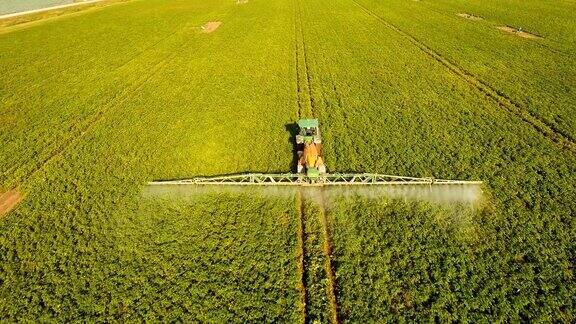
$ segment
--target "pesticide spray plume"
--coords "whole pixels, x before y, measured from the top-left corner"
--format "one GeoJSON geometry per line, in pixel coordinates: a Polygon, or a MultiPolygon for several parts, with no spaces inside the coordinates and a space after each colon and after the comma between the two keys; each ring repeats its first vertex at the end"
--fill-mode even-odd
{"type": "Polygon", "coordinates": [[[143,193],[144,197],[151,198],[176,199],[183,199],[188,198],[192,199],[201,196],[241,196],[239,195],[275,198],[291,198],[295,195],[298,188],[289,186],[242,186],[228,185],[224,186],[204,185],[173,185],[167,184],[165,185],[160,185],[146,186],[143,193]]]}
{"type": "Polygon", "coordinates": [[[202,196],[251,196],[275,199],[292,199],[299,191],[306,199],[328,207],[334,200],[361,198],[377,200],[382,198],[393,199],[401,199],[411,201],[422,201],[445,205],[451,204],[476,205],[482,200],[482,189],[480,184],[462,184],[456,185],[434,184],[371,185],[365,186],[356,185],[352,186],[302,186],[232,185],[219,186],[213,185],[183,185],[159,184],[144,187],[144,197],[168,199],[192,199],[202,196]]]}
{"type": "Polygon", "coordinates": [[[442,204],[457,203],[462,203],[473,204],[479,201],[482,196],[482,190],[480,185],[471,184],[463,185],[420,185],[407,184],[403,185],[360,186],[337,186],[322,188],[325,199],[342,198],[353,198],[358,197],[370,199],[378,199],[384,197],[392,199],[400,199],[424,201],[433,202],[442,204]]]}
{"type": "Polygon", "coordinates": [[[253,197],[263,198],[284,203],[291,201],[296,204],[309,203],[318,206],[323,213],[328,213],[359,202],[363,204],[368,200],[378,205],[399,202],[410,205],[414,204],[435,205],[423,208],[439,208],[443,212],[431,214],[437,223],[458,228],[459,237],[468,240],[476,240],[480,231],[475,219],[483,214],[486,210],[488,196],[484,197],[481,183],[443,184],[416,184],[412,183],[368,185],[331,185],[327,186],[317,185],[215,185],[189,184],[185,185],[163,184],[157,184],[145,186],[143,198],[150,204],[171,206],[205,201],[212,203],[240,200],[253,197]]]}

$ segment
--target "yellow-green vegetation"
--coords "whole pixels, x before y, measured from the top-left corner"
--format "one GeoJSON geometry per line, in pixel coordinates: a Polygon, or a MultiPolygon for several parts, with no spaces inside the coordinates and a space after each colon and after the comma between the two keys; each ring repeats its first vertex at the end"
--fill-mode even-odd
{"type": "Polygon", "coordinates": [[[0,29],[0,193],[16,188],[24,199],[0,219],[0,320],[199,321],[410,321],[575,321],[576,262],[576,126],[574,117],[576,72],[573,62],[576,12],[572,1],[439,1],[309,0],[236,1],[138,0],[0,29]],[[332,172],[367,172],[484,181],[484,200],[476,207],[392,199],[334,198],[322,205],[317,197],[267,194],[213,193],[188,199],[143,195],[144,184],[150,180],[248,172],[288,172],[293,160],[289,126],[300,116],[320,119],[327,167],[332,172]],[[519,28],[542,37],[529,40],[497,29],[498,25],[519,28]],[[222,22],[212,33],[201,32],[206,22],[222,22]],[[464,19],[458,13],[474,14],[483,20],[464,19]]]}
{"type": "Polygon", "coordinates": [[[233,321],[241,319],[248,321],[271,322],[275,321],[296,322],[301,316],[295,306],[297,296],[294,268],[295,233],[296,219],[293,209],[293,200],[223,195],[219,197],[200,197],[191,201],[170,199],[166,200],[147,199],[141,204],[135,217],[122,222],[117,230],[120,254],[119,259],[125,264],[117,265],[119,272],[128,277],[134,285],[128,286],[103,288],[101,293],[115,296],[110,303],[124,309],[113,315],[149,319],[196,321],[233,321]],[[138,275],[133,277],[133,269],[139,269],[138,275]]]}

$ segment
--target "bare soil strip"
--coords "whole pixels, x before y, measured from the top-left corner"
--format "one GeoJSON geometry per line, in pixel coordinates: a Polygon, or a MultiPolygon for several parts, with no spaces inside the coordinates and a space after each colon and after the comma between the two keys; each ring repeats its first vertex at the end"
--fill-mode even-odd
{"type": "Polygon", "coordinates": [[[202,32],[205,33],[211,33],[215,31],[222,23],[223,22],[217,21],[212,21],[204,24],[201,28],[202,32]]]}
{"type": "Polygon", "coordinates": [[[23,196],[18,190],[14,189],[13,190],[9,190],[3,193],[0,193],[0,217],[5,215],[7,214],[22,200],[23,196]]]}
{"type": "Polygon", "coordinates": [[[543,38],[537,35],[526,32],[519,29],[514,28],[507,26],[500,26],[496,28],[507,33],[513,34],[520,37],[528,39],[540,39],[543,38]]]}
{"type": "Polygon", "coordinates": [[[17,17],[30,14],[39,13],[54,10],[67,8],[82,5],[94,3],[102,1],[103,0],[90,0],[86,1],[77,2],[69,4],[55,6],[44,8],[26,11],[2,15],[0,15],[0,20],[10,18],[17,17]]]}
{"type": "Polygon", "coordinates": [[[462,13],[458,13],[457,16],[474,21],[478,21],[483,20],[483,18],[478,16],[472,15],[474,14],[462,13]]]}
{"type": "Polygon", "coordinates": [[[28,12],[26,15],[21,15],[0,19],[0,35],[20,30],[40,24],[66,17],[77,16],[91,11],[100,10],[112,5],[126,3],[133,0],[101,0],[97,1],[85,2],[79,3],[83,6],[74,6],[62,8],[58,8],[52,7],[48,10],[35,13],[28,12]]]}
{"type": "Polygon", "coordinates": [[[326,212],[323,201],[323,195],[321,192],[320,197],[321,197],[319,218],[322,226],[323,246],[323,251],[325,255],[325,269],[328,281],[328,289],[327,293],[330,306],[330,319],[331,323],[335,324],[340,322],[338,314],[337,291],[337,285],[334,266],[333,265],[333,244],[330,227],[326,216],[326,212]]]}
{"type": "Polygon", "coordinates": [[[304,210],[301,192],[297,190],[296,197],[296,204],[298,221],[297,236],[297,254],[296,256],[297,260],[298,280],[297,289],[299,293],[299,307],[304,324],[308,322],[307,305],[307,293],[305,280],[306,276],[306,269],[304,259],[306,251],[305,244],[304,210]]]}
{"type": "Polygon", "coordinates": [[[546,138],[557,144],[563,148],[576,154],[576,140],[569,135],[558,129],[552,124],[524,108],[505,95],[500,91],[480,80],[467,71],[448,60],[432,49],[414,37],[388,22],[376,14],[354,0],[350,0],[353,2],[370,16],[372,16],[386,27],[394,31],[408,40],[426,54],[447,68],[457,76],[471,85],[501,107],[510,113],[530,125],[538,132],[546,138]]]}

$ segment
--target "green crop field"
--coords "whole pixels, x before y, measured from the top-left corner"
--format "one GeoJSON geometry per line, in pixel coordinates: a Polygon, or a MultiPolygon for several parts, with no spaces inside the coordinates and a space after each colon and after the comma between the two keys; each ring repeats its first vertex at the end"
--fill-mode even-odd
{"type": "Polygon", "coordinates": [[[341,322],[518,321],[572,322],[576,321],[576,2],[572,0],[436,0],[267,0],[113,0],[82,7],[0,21],[0,322],[31,321],[341,322]],[[299,117],[318,117],[323,137],[323,152],[329,172],[367,172],[409,176],[483,181],[481,199],[473,204],[377,195],[362,196],[292,191],[147,192],[147,181],[254,172],[279,173],[294,171],[293,124],[299,117]],[[216,30],[207,30],[207,22],[222,22],[216,30]]]}

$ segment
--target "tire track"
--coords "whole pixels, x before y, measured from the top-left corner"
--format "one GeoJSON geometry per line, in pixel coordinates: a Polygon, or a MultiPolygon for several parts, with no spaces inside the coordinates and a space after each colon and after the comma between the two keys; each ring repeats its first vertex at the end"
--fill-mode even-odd
{"type": "Polygon", "coordinates": [[[298,106],[297,114],[297,118],[300,119],[303,113],[303,109],[302,104],[303,101],[301,92],[302,92],[300,69],[301,64],[300,61],[300,53],[299,49],[300,45],[299,30],[299,24],[297,20],[298,13],[295,5],[294,33],[295,45],[294,47],[295,53],[296,84],[297,96],[297,108],[298,106]]]}
{"type": "Polygon", "coordinates": [[[337,290],[337,284],[334,265],[333,262],[333,242],[330,228],[326,214],[323,191],[320,189],[319,200],[319,216],[322,227],[323,245],[322,245],[325,258],[325,271],[327,275],[328,283],[328,288],[327,295],[330,305],[330,321],[335,324],[340,323],[338,311],[337,290]]]}
{"type": "Polygon", "coordinates": [[[312,89],[310,72],[308,60],[308,55],[305,38],[303,30],[302,14],[299,0],[295,0],[296,4],[296,44],[297,48],[296,52],[297,58],[297,66],[299,109],[299,119],[308,116],[314,116],[315,101],[314,100],[312,89]],[[302,69],[304,76],[300,75],[302,69]]]}
{"type": "Polygon", "coordinates": [[[491,86],[449,60],[411,35],[392,24],[355,0],[350,0],[368,15],[374,18],[387,28],[395,32],[409,41],[430,57],[448,69],[462,80],[466,82],[493,102],[497,104],[506,111],[533,127],[536,131],[549,140],[557,144],[561,147],[576,154],[576,141],[573,137],[559,129],[554,125],[535,114],[523,108],[499,90],[491,86]]]}
{"type": "Polygon", "coordinates": [[[305,239],[306,235],[304,221],[304,207],[300,189],[296,193],[296,205],[298,221],[297,236],[297,256],[298,282],[299,302],[300,310],[302,315],[303,323],[308,323],[309,321],[307,309],[307,305],[308,295],[306,287],[306,269],[304,259],[306,254],[305,239]]]}

